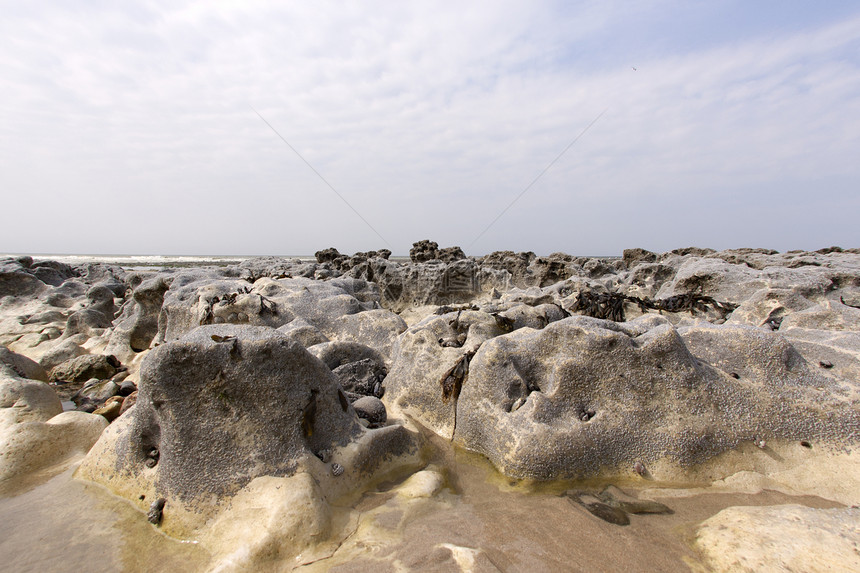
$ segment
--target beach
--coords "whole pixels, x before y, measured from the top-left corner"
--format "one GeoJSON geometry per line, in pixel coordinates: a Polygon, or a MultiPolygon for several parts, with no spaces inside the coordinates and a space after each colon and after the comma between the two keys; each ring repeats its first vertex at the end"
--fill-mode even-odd
{"type": "Polygon", "coordinates": [[[630,248],[617,258],[499,251],[479,258],[420,240],[406,259],[384,250],[345,255],[332,248],[304,257],[7,257],[0,262],[0,333],[3,400],[0,469],[0,550],[10,570],[199,571],[615,571],[825,571],[860,567],[856,550],[860,529],[860,408],[860,251],[835,247],[814,252],[688,248],[662,253],[630,248]]]}

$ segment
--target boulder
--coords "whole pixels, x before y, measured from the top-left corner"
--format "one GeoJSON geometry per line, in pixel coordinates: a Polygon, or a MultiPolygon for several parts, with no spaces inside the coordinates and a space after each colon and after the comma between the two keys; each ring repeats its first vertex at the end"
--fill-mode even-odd
{"type": "Polygon", "coordinates": [[[87,354],[87,352],[81,345],[78,339],[73,338],[58,341],[55,345],[44,353],[39,359],[39,363],[46,371],[50,371],[57,366],[80,356],[87,354]]]}
{"type": "Polygon", "coordinates": [[[121,364],[113,355],[92,355],[86,354],[66,361],[56,366],[51,370],[50,377],[52,381],[60,380],[70,382],[83,382],[94,378],[101,380],[109,379],[116,374],[121,364]]]}
{"type": "Polygon", "coordinates": [[[410,258],[413,263],[420,263],[439,259],[439,252],[438,243],[428,240],[422,240],[413,244],[409,254],[410,258]]]}
{"type": "Polygon", "coordinates": [[[448,375],[469,358],[471,354],[486,341],[505,332],[496,318],[485,312],[468,310],[429,317],[407,329],[401,336],[389,373],[385,380],[385,402],[408,414],[443,437],[452,438],[454,433],[456,400],[451,397],[443,399],[442,386],[448,375]],[[456,340],[459,344],[447,344],[448,340],[456,340]],[[466,335],[459,343],[460,334],[466,335]]]}
{"type": "Polygon", "coordinates": [[[415,437],[400,426],[390,426],[377,430],[365,430],[344,397],[330,369],[297,343],[273,329],[259,326],[213,325],[198,328],[178,339],[152,349],[142,362],[136,406],[116,420],[80,466],[78,477],[102,483],[114,492],[137,502],[143,510],[148,504],[138,501],[142,493],[148,500],[167,499],[162,527],[178,535],[189,535],[225,509],[225,503],[254,480],[263,476],[286,477],[309,472],[326,496],[338,496],[393,468],[418,463],[419,451],[415,437]]]}
{"type": "Polygon", "coordinates": [[[38,363],[24,356],[11,351],[4,347],[0,346],[0,362],[13,370],[20,377],[44,382],[48,381],[47,371],[38,363]]]}
{"type": "Polygon", "coordinates": [[[857,541],[860,537],[860,508],[819,509],[795,505],[757,507],[728,507],[704,522],[697,528],[696,547],[704,556],[709,570],[718,573],[744,571],[769,572],[796,571],[816,572],[833,571],[860,571],[860,555],[857,548],[857,541]]]}
{"type": "Polygon", "coordinates": [[[53,389],[46,383],[25,378],[4,363],[0,362],[0,428],[7,428],[20,423],[35,421],[43,422],[63,411],[62,404],[53,389]]]}
{"type": "Polygon", "coordinates": [[[628,268],[630,268],[641,263],[654,263],[657,259],[657,254],[653,252],[640,248],[632,248],[628,249],[624,249],[622,255],[622,259],[628,268]]]}
{"type": "Polygon", "coordinates": [[[384,404],[379,398],[372,396],[363,396],[351,404],[359,418],[366,420],[373,426],[384,424],[387,418],[387,412],[384,404]]]}
{"type": "Polygon", "coordinates": [[[297,318],[289,323],[276,329],[290,339],[295,341],[307,348],[321,343],[329,342],[329,339],[318,329],[302,318],[297,318]]]}
{"type": "Polygon", "coordinates": [[[164,296],[170,285],[170,280],[163,276],[157,276],[142,281],[133,291],[131,301],[124,306],[112,332],[106,351],[125,361],[129,361],[135,354],[148,349],[158,333],[158,323],[164,296]]]}
{"type": "MultiPolygon", "coordinates": [[[[489,458],[507,476],[544,480],[632,474],[634,467],[666,467],[667,475],[735,447],[740,442],[764,438],[819,439],[831,443],[854,443],[860,435],[860,414],[851,398],[833,381],[817,375],[780,335],[749,327],[691,327],[678,332],[665,318],[650,314],[624,324],[578,316],[552,322],[541,330],[523,328],[507,334],[484,327],[483,336],[473,338],[475,323],[461,348],[439,345],[453,327],[446,317],[432,317],[408,329],[402,336],[394,364],[386,380],[386,400],[433,431],[489,458]]],[[[474,320],[486,313],[463,311],[459,322],[474,320]]]]}
{"type": "Polygon", "coordinates": [[[115,396],[119,393],[120,386],[112,380],[100,380],[96,377],[87,381],[80,390],[73,395],[71,399],[76,405],[81,406],[88,403],[96,405],[100,405],[104,403],[110,398],[115,396]]]}
{"type": "Polygon", "coordinates": [[[371,358],[365,358],[360,360],[343,364],[333,369],[332,371],[345,391],[363,395],[381,397],[382,393],[382,384],[385,378],[387,371],[383,364],[371,358]]]}
{"type": "Polygon", "coordinates": [[[0,483],[60,464],[86,453],[98,439],[108,422],[105,418],[81,412],[60,412],[46,421],[36,421],[22,422],[0,430],[0,483]]]}

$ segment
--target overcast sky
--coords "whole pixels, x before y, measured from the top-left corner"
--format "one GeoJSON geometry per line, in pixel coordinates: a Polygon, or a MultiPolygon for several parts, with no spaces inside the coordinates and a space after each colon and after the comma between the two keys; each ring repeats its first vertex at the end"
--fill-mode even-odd
{"type": "Polygon", "coordinates": [[[634,245],[657,251],[692,245],[721,249],[748,246],[786,250],[860,246],[860,7],[856,2],[643,0],[638,2],[502,0],[327,2],[35,1],[3,1],[0,23],[0,252],[119,254],[308,254],[331,245],[348,253],[386,247],[405,255],[413,242],[428,238],[474,255],[502,249],[612,256],[634,245]],[[523,191],[579,134],[583,135],[522,195],[523,191]],[[300,153],[300,157],[255,113],[255,109],[300,153]],[[356,210],[343,202],[308,163],[356,210]]]}

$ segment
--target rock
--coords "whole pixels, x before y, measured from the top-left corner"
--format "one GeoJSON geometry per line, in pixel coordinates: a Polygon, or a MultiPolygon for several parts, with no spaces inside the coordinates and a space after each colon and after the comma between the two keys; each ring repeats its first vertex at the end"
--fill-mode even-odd
{"type": "Polygon", "coordinates": [[[357,342],[348,342],[334,341],[313,346],[308,348],[309,352],[324,363],[327,367],[333,371],[344,365],[368,360],[368,366],[372,372],[379,374],[385,371],[385,361],[382,355],[373,348],[357,342]]]}
{"type": "Polygon", "coordinates": [[[410,258],[413,263],[420,263],[439,259],[439,254],[438,243],[427,240],[422,240],[413,244],[412,248],[410,250],[410,258]]]}
{"type": "Polygon", "coordinates": [[[342,409],[337,380],[325,364],[272,328],[231,325],[204,326],[150,351],[141,364],[138,397],[135,407],[116,420],[81,465],[77,475],[103,484],[119,495],[135,501],[143,492],[149,500],[166,496],[171,512],[161,526],[179,535],[189,535],[215,516],[223,508],[211,500],[228,500],[258,477],[290,477],[306,471],[313,475],[327,495],[337,496],[370,480],[379,471],[387,471],[404,463],[415,464],[419,454],[415,438],[401,426],[364,431],[351,411],[342,409]],[[334,482],[327,466],[316,455],[324,450],[334,451],[334,459],[346,468],[345,475],[334,482]],[[154,464],[149,453],[155,448],[159,455],[154,464]],[[122,466],[122,473],[108,469],[122,466]]]}
{"type": "Polygon", "coordinates": [[[84,334],[88,337],[100,336],[105,330],[111,326],[111,320],[101,312],[86,308],[73,313],[68,317],[63,334],[61,338],[67,339],[78,334],[84,334]]]}
{"type": "Polygon", "coordinates": [[[697,548],[704,554],[709,570],[717,572],[754,571],[760,572],[795,571],[819,572],[830,571],[860,571],[860,555],[857,550],[857,541],[860,537],[860,510],[854,508],[818,509],[794,505],[757,507],[728,507],[699,526],[696,538],[697,548]]]}
{"type": "Polygon", "coordinates": [[[352,404],[355,411],[359,418],[367,420],[372,426],[384,424],[387,419],[387,415],[385,406],[381,400],[373,396],[363,396],[357,400],[352,404]]]}
{"type": "Polygon", "coordinates": [[[0,346],[0,362],[13,370],[20,377],[44,382],[48,382],[48,375],[44,368],[36,362],[22,355],[13,352],[4,347],[0,346]]]}
{"type": "Polygon", "coordinates": [[[276,546],[278,558],[286,560],[291,556],[301,556],[295,561],[297,565],[329,556],[337,546],[338,537],[325,544],[332,534],[332,510],[324,500],[324,491],[307,472],[287,477],[260,476],[254,479],[233,498],[229,509],[219,516],[203,536],[202,543],[212,551],[214,566],[220,571],[238,572],[270,569],[272,562],[272,548],[276,546]],[[248,535],[248,531],[255,531],[253,536],[248,535]]]}
{"type": "MultiPolygon", "coordinates": [[[[466,366],[459,395],[445,397],[444,379],[476,345],[470,336],[463,348],[443,348],[434,343],[445,333],[446,321],[441,316],[418,323],[401,336],[400,351],[386,380],[386,399],[438,434],[489,458],[503,474],[518,478],[551,479],[628,474],[635,461],[648,463],[665,460],[682,467],[703,461],[761,434],[795,440],[817,434],[831,443],[851,441],[860,429],[860,416],[851,405],[832,392],[833,383],[817,378],[812,386],[806,372],[797,371],[795,376],[773,376],[749,366],[739,381],[694,357],[677,331],[663,318],[651,315],[623,324],[575,316],[552,323],[540,331],[525,329],[484,339],[466,366]]],[[[794,371],[793,360],[770,362],[758,351],[747,359],[783,368],[782,373],[794,371]]],[[[758,346],[780,356],[784,354],[777,339],[758,346]]],[[[462,312],[461,321],[480,317],[462,312]]]]}
{"type": "Polygon", "coordinates": [[[133,381],[129,380],[123,380],[119,386],[118,395],[125,397],[137,391],[137,386],[133,381]]]}
{"type": "Polygon", "coordinates": [[[0,483],[14,477],[18,477],[59,464],[87,452],[97,440],[108,422],[103,417],[79,412],[70,411],[60,413],[44,422],[39,421],[25,422],[0,430],[0,483]]]}
{"type": "Polygon", "coordinates": [[[102,407],[98,408],[91,413],[102,416],[109,422],[111,422],[121,415],[123,404],[123,397],[115,396],[108,399],[102,407]]]}
{"type": "Polygon", "coordinates": [[[714,325],[703,321],[697,325],[678,328],[678,332],[687,347],[696,357],[704,360],[730,375],[735,375],[747,380],[754,380],[774,387],[785,386],[819,386],[828,384],[819,373],[812,369],[796,349],[781,334],[749,326],[733,325],[714,325]]]}
{"type": "Polygon", "coordinates": [[[121,365],[117,359],[112,355],[84,355],[66,361],[52,369],[50,375],[50,380],[62,380],[72,382],[77,382],[89,380],[95,378],[103,380],[111,378],[116,373],[121,365]]]}
{"type": "Polygon", "coordinates": [[[414,473],[397,488],[397,492],[398,496],[409,499],[426,498],[433,497],[445,487],[445,476],[440,472],[429,468],[424,470],[414,473]]]}
{"type": "Polygon", "coordinates": [[[136,404],[138,393],[139,392],[135,391],[130,394],[123,399],[122,407],[120,411],[120,415],[124,414],[129,409],[136,404]]]}
{"type": "Polygon", "coordinates": [[[624,249],[622,255],[622,259],[629,269],[640,263],[654,263],[657,259],[657,254],[653,252],[640,248],[632,248],[628,249],[624,249]]]}
{"type": "Polygon", "coordinates": [[[94,378],[86,382],[82,388],[70,398],[79,406],[85,403],[91,403],[99,405],[103,404],[110,398],[116,396],[119,390],[119,386],[111,380],[101,380],[94,378]]]}
{"type": "Polygon", "coordinates": [[[120,315],[117,319],[106,351],[125,361],[130,360],[135,354],[148,349],[158,333],[158,322],[165,292],[168,290],[171,280],[163,276],[157,276],[142,281],[133,291],[130,303],[125,305],[120,315]]]}
{"type": "Polygon", "coordinates": [[[50,371],[57,366],[80,356],[87,354],[86,350],[82,348],[77,339],[67,339],[60,341],[52,348],[44,353],[40,358],[39,363],[46,371],[50,371]]]}
{"type": "MultiPolygon", "coordinates": [[[[86,305],[88,309],[102,313],[107,319],[109,323],[113,320],[116,309],[114,302],[115,292],[103,284],[98,284],[90,288],[86,293],[87,301],[86,305]]],[[[120,287],[124,290],[124,285],[120,285],[120,287]]]]}
{"type": "Polygon", "coordinates": [[[497,251],[477,260],[477,263],[483,268],[501,270],[505,271],[510,274],[512,284],[520,288],[524,288],[535,285],[538,280],[534,277],[532,272],[529,268],[530,264],[537,258],[534,252],[527,252],[515,253],[511,251],[497,251]]]}
{"type": "Polygon", "coordinates": [[[302,318],[297,318],[289,323],[276,329],[288,338],[301,344],[307,348],[321,343],[329,342],[329,339],[318,329],[302,318]]]}
{"type": "Polygon", "coordinates": [[[371,358],[365,358],[360,360],[340,365],[332,370],[342,388],[346,391],[367,396],[373,396],[380,397],[382,393],[381,389],[383,381],[387,373],[385,367],[378,361],[371,358]]]}
{"type": "Polygon", "coordinates": [[[0,266],[0,298],[8,296],[19,297],[25,297],[34,296],[47,290],[45,283],[24,269],[20,264],[6,262],[0,266]]]}
{"type": "Polygon", "coordinates": [[[331,337],[341,341],[354,341],[370,347],[378,351],[386,360],[390,360],[398,338],[407,328],[406,322],[398,315],[386,309],[376,309],[343,316],[330,330],[331,337]]]}
{"type": "Polygon", "coordinates": [[[527,327],[539,330],[551,323],[562,319],[570,315],[556,304],[542,304],[535,306],[531,306],[524,304],[517,304],[506,310],[498,314],[508,319],[512,322],[512,329],[516,330],[520,328],[527,327]]]}
{"type": "Polygon", "coordinates": [[[58,414],[62,413],[63,409],[60,401],[53,389],[43,382],[24,378],[4,363],[0,361],[0,429],[9,428],[17,424],[34,421],[43,422],[58,414]]]}
{"type": "Polygon", "coordinates": [[[70,265],[56,261],[45,260],[43,261],[34,262],[28,269],[33,275],[46,284],[54,286],[59,286],[68,279],[78,276],[76,272],[70,265]]]}
{"type": "Polygon", "coordinates": [[[385,380],[386,400],[389,405],[393,403],[421,423],[449,440],[454,435],[456,400],[442,400],[442,383],[447,373],[461,361],[465,355],[486,341],[505,332],[495,318],[487,312],[467,310],[429,317],[408,329],[401,336],[391,369],[385,380]],[[439,341],[455,336],[464,331],[468,336],[461,347],[441,346],[439,341]]]}

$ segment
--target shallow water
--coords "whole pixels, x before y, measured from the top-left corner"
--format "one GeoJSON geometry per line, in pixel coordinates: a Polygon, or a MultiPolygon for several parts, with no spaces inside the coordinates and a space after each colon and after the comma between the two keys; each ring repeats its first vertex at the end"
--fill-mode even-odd
{"type": "MultiPolygon", "coordinates": [[[[301,567],[300,571],[379,572],[404,570],[458,571],[450,546],[481,549],[474,570],[529,571],[683,571],[700,561],[692,545],[697,525],[726,507],[737,505],[770,505],[796,503],[813,507],[842,507],[836,503],[817,497],[793,497],[772,491],[753,495],[731,494],[708,494],[687,498],[662,500],[675,511],[670,515],[630,515],[631,525],[621,527],[602,521],[558,494],[569,487],[580,489],[599,488],[604,484],[553,483],[534,487],[512,482],[495,472],[484,458],[449,448],[442,440],[435,440],[434,464],[448,475],[447,487],[436,497],[409,505],[394,494],[395,484],[385,484],[352,504],[360,525],[331,558],[301,567]]],[[[142,571],[204,571],[212,565],[209,554],[200,546],[168,538],[147,522],[144,514],[100,487],[74,480],[71,468],[52,478],[22,485],[14,496],[0,497],[0,560],[3,571],[142,571]]],[[[618,484],[627,492],[656,485],[643,479],[641,484],[618,484]]]]}

